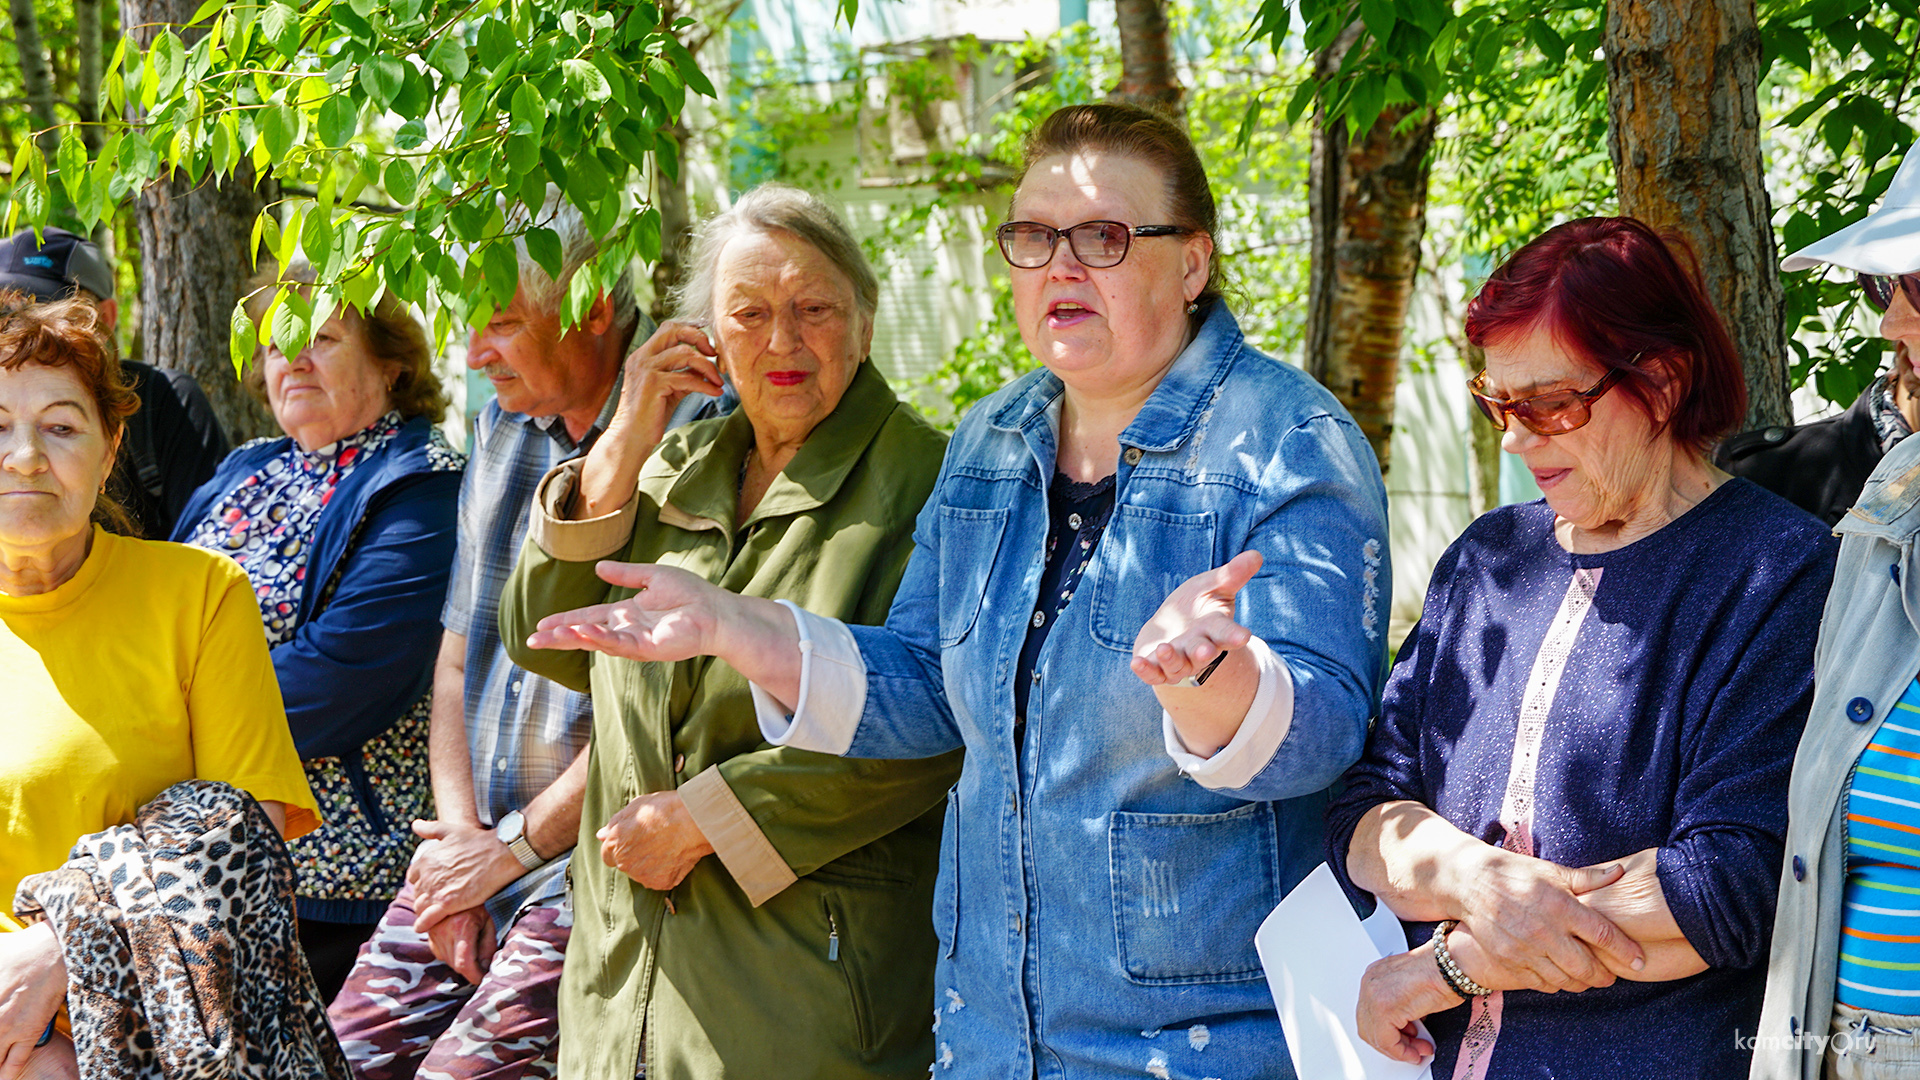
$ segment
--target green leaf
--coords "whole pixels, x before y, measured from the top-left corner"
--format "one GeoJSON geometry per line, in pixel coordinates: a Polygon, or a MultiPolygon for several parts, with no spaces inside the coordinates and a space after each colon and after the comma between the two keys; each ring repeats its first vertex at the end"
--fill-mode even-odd
{"type": "Polygon", "coordinates": [[[685,85],[708,98],[714,98],[718,96],[714,86],[699,66],[695,57],[676,39],[670,38],[667,43],[667,51],[671,58],[685,85]]]}
{"type": "Polygon", "coordinates": [[[425,143],[426,135],[424,120],[414,119],[402,124],[394,133],[394,146],[401,150],[412,150],[425,143]]]}
{"type": "Polygon", "coordinates": [[[302,209],[296,207],[283,225],[279,241],[276,247],[276,260],[280,267],[286,267],[292,263],[297,252],[300,234],[303,230],[303,221],[304,215],[302,209]]]}
{"type": "Polygon", "coordinates": [[[1549,63],[1557,65],[1565,62],[1568,47],[1566,42],[1544,18],[1536,18],[1527,23],[1527,34],[1549,63]]]}
{"type": "Polygon", "coordinates": [[[606,100],[612,95],[611,87],[604,75],[589,62],[576,58],[562,61],[562,70],[567,89],[587,102],[596,103],[606,100]]]}
{"type": "Polygon", "coordinates": [[[632,120],[626,120],[617,125],[610,133],[614,146],[621,156],[637,168],[645,169],[654,143],[654,134],[632,120]]]}
{"type": "Polygon", "coordinates": [[[560,279],[564,263],[563,249],[557,234],[548,228],[536,226],[526,230],[523,240],[529,255],[547,274],[549,278],[556,281],[560,279]]]}
{"type": "Polygon", "coordinates": [[[261,112],[259,120],[261,143],[265,148],[271,161],[276,164],[284,161],[297,133],[297,120],[291,107],[283,104],[266,106],[261,112]]]}
{"type": "Polygon", "coordinates": [[[1250,150],[1253,137],[1265,101],[1259,94],[1250,96],[1237,130],[1234,142],[1237,154],[1246,155],[1250,150]]]}
{"type": "Polygon", "coordinates": [[[1378,41],[1384,44],[1390,37],[1397,19],[1392,0],[1360,0],[1360,12],[1361,18],[1367,29],[1378,41]]]}
{"type": "Polygon", "coordinates": [[[312,314],[311,302],[298,290],[282,287],[275,303],[271,321],[271,337],[284,356],[294,356],[305,349],[310,339],[312,314]]]}
{"type": "Polygon", "coordinates": [[[317,268],[324,267],[334,249],[335,236],[328,214],[323,207],[316,207],[315,211],[309,213],[303,222],[300,231],[300,246],[308,262],[317,268]]]}
{"type": "Polygon", "coordinates": [[[331,96],[322,104],[317,116],[317,131],[323,145],[331,147],[345,146],[358,131],[358,115],[350,96],[343,93],[331,96]]]}
{"type": "MultiPolygon", "coordinates": [[[[239,150],[233,133],[225,122],[220,122],[213,125],[210,141],[210,168],[217,175],[223,175],[230,171],[238,158],[239,150]]],[[[221,120],[231,119],[229,115],[221,120]]]]}
{"type": "Polygon", "coordinates": [[[244,299],[236,302],[230,314],[230,334],[229,341],[230,357],[236,378],[242,377],[248,362],[257,348],[257,331],[252,319],[246,311],[244,299]]]}
{"type": "Polygon", "coordinates": [[[513,55],[516,47],[513,35],[503,19],[495,17],[481,21],[477,41],[476,58],[482,67],[491,72],[498,70],[503,62],[513,55]]]}
{"type": "Polygon", "coordinates": [[[62,125],[55,161],[62,186],[71,202],[78,202],[86,180],[87,152],[73,125],[62,125]]]}
{"type": "Polygon", "coordinates": [[[225,6],[227,0],[205,0],[188,21],[186,25],[193,26],[198,24],[225,6]]]}
{"type": "Polygon", "coordinates": [[[1308,78],[1298,86],[1289,103],[1286,113],[1286,122],[1289,127],[1297,123],[1312,105],[1318,86],[1315,80],[1308,78]]]}
{"type": "Polygon", "coordinates": [[[483,272],[488,289],[497,306],[504,307],[510,303],[518,287],[519,273],[517,253],[512,243],[503,239],[488,244],[483,251],[483,272]]]}
{"type": "Polygon", "coordinates": [[[524,175],[539,165],[539,144],[528,135],[514,134],[507,138],[505,146],[505,160],[515,176],[524,175]]]}
{"type": "Polygon", "coordinates": [[[427,62],[442,73],[451,81],[460,82],[465,79],[469,70],[469,61],[465,47],[457,42],[451,35],[443,35],[432,47],[426,57],[427,62]]]}
{"type": "Polygon", "coordinates": [[[172,97],[186,72],[186,57],[184,48],[179,38],[170,31],[163,30],[154,40],[148,55],[154,69],[156,101],[172,97]]]}
{"type": "Polygon", "coordinates": [[[390,106],[393,112],[405,118],[423,118],[427,112],[433,91],[431,78],[411,65],[403,65],[403,76],[400,89],[390,106]]]}
{"type": "Polygon", "coordinates": [[[398,93],[405,75],[405,64],[399,58],[384,54],[377,54],[367,58],[361,66],[358,81],[373,103],[381,109],[387,108],[398,93]]]}
{"type": "Polygon", "coordinates": [[[539,91],[530,81],[522,81],[514,91],[511,100],[510,113],[513,123],[510,132],[530,135],[537,141],[542,140],[546,119],[546,103],[539,91]]]}
{"type": "Polygon", "coordinates": [[[650,207],[634,219],[633,240],[636,254],[645,262],[652,263],[659,259],[662,243],[662,223],[658,208],[650,207]]]}
{"type": "Polygon", "coordinates": [[[301,28],[298,14],[293,8],[279,0],[268,4],[260,16],[260,26],[266,40],[286,59],[291,61],[298,55],[301,41],[301,28]]]}
{"type": "Polygon", "coordinates": [[[18,205],[28,221],[37,225],[44,224],[47,220],[50,210],[50,201],[48,192],[44,185],[29,175],[16,180],[13,185],[11,195],[13,202],[18,205]]]}
{"type": "Polygon", "coordinates": [[[404,159],[396,157],[390,160],[385,169],[383,179],[385,189],[389,197],[402,206],[414,203],[417,192],[416,184],[417,178],[413,167],[404,159]]]}

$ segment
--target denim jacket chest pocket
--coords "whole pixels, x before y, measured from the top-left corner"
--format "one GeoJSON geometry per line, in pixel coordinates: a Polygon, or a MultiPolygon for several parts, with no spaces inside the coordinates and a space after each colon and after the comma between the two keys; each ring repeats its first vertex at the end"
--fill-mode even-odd
{"type": "Polygon", "coordinates": [[[974,509],[943,504],[939,506],[939,571],[940,611],[939,644],[942,649],[952,648],[964,641],[975,624],[993,572],[1010,515],[1009,508],[974,509]]]}
{"type": "Polygon", "coordinates": [[[1091,631],[1096,641],[1107,648],[1131,653],[1140,630],[1174,589],[1195,575],[1214,568],[1215,515],[1211,512],[1192,514],[1167,512],[1149,507],[1123,504],[1117,507],[1101,540],[1094,565],[1088,569],[1091,631]]]}

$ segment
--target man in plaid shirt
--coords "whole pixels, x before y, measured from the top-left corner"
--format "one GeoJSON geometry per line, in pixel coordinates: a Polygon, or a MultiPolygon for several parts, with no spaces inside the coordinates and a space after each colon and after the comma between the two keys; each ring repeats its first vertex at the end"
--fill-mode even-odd
{"type": "Polygon", "coordinates": [[[593,240],[572,206],[551,202],[540,222],[559,234],[565,256],[563,277],[555,282],[521,250],[520,287],[513,301],[472,334],[467,365],[486,373],[497,395],[477,420],[460,497],[458,548],[443,617],[444,634],[435,673],[430,760],[438,820],[414,824],[423,841],[404,889],[387,911],[329,1012],[356,1076],[364,1080],[510,1078],[554,1075],[556,1052],[556,995],[572,919],[565,884],[568,857],[577,837],[591,718],[589,698],[515,667],[500,646],[497,621],[498,598],[521,549],[535,486],[555,464],[586,451],[614,414],[625,354],[653,328],[637,309],[627,277],[598,297],[577,326],[563,333],[558,312],[572,273],[594,253],[593,240]]]}

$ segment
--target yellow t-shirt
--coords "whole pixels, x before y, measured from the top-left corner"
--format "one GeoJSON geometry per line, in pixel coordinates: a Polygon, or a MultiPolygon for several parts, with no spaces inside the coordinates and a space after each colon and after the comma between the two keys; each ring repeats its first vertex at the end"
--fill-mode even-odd
{"type": "Polygon", "coordinates": [[[20,879],[62,865],[78,837],[133,820],[138,808],[175,783],[194,778],[226,782],[262,800],[286,803],[289,836],[309,832],[320,824],[316,804],[294,746],[252,590],[244,572],[231,560],[198,548],[114,536],[96,528],[91,551],[74,577],[49,593],[0,597],[0,787],[0,910],[9,911],[20,879]]]}

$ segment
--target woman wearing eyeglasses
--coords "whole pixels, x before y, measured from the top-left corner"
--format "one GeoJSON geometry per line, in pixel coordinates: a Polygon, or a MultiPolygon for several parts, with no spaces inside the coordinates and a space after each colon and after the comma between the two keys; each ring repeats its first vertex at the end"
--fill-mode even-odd
{"type": "Polygon", "coordinates": [[[1556,227],[1523,248],[1494,273],[1467,309],[1466,335],[1487,357],[1471,388],[1479,405],[1540,484],[1545,500],[1484,514],[1445,554],[1434,571],[1420,622],[1399,653],[1364,755],[1329,811],[1331,863],[1356,894],[1371,893],[1406,923],[1411,952],[1375,963],[1364,979],[1358,1017],[1363,1038],[1407,1062],[1434,1053],[1436,1077],[1743,1077],[1757,1017],[1785,822],[1787,765],[1812,692],[1812,643],[1831,576],[1833,543],[1816,520],[1766,490],[1712,468],[1705,447],[1743,416],[1746,395],[1739,360],[1694,271],[1638,220],[1594,217],[1556,227]]]}
{"type": "Polygon", "coordinates": [[[933,908],[940,953],[935,981],[935,1074],[943,1078],[1288,1077],[1281,1032],[1252,938],[1281,896],[1323,858],[1326,789],[1358,755],[1383,676],[1388,585],[1384,486],[1367,442],[1332,396],[1299,372],[1249,348],[1219,294],[1213,256],[1214,206],[1199,159],[1179,125],[1134,107],[1090,104],[1057,111],[1031,134],[1009,221],[998,231],[1023,339],[1044,366],[979,404],[961,421],[915,533],[915,549],[885,626],[850,626],[785,604],[737,596],[664,566],[603,566],[608,581],[641,591],[629,600],[544,618],[530,644],[661,660],[715,654],[753,680],[763,733],[779,744],[862,757],[914,758],[965,747],[964,769],[949,798],[933,908]]]}
{"type": "Polygon", "coordinates": [[[1838,520],[1839,558],[1815,653],[1816,693],[1788,786],[1789,822],[1766,990],[1752,1076],[1768,1080],[1828,1077],[1869,1080],[1920,1075],[1920,680],[1920,565],[1916,565],[1916,536],[1920,536],[1920,439],[1912,439],[1914,360],[1920,351],[1920,216],[1920,154],[1907,155],[1879,208],[1855,225],[1813,243],[1782,261],[1788,271],[1830,264],[1857,272],[1870,304],[1884,311],[1879,330],[1894,346],[1894,370],[1866,393],[1880,457],[1855,504],[1838,520]]]}

